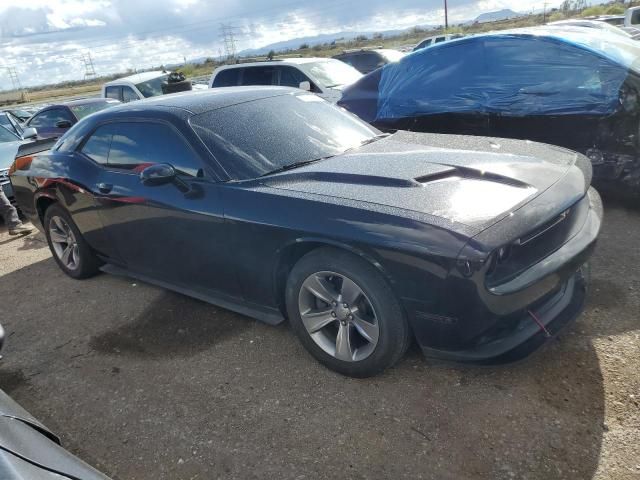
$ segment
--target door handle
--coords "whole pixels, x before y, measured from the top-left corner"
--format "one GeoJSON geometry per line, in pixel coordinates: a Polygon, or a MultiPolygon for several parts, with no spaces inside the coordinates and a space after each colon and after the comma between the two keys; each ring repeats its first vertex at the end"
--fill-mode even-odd
{"type": "Polygon", "coordinates": [[[97,186],[97,188],[101,193],[106,194],[110,193],[113,187],[113,185],[112,184],[102,183],[98,183],[97,186]]]}

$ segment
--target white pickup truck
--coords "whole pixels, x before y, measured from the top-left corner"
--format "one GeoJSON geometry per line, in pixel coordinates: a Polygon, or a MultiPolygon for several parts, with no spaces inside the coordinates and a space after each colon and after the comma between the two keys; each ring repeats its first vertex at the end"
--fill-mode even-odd
{"type": "Polygon", "coordinates": [[[640,28],[640,6],[628,8],[625,12],[624,26],[629,27],[640,28]]]}
{"type": "Polygon", "coordinates": [[[206,88],[206,86],[200,85],[192,85],[191,81],[185,79],[178,81],[171,81],[175,78],[171,72],[163,71],[149,71],[121,78],[105,83],[102,87],[102,97],[116,99],[124,103],[169,93],[175,93],[181,91],[206,88]]]}

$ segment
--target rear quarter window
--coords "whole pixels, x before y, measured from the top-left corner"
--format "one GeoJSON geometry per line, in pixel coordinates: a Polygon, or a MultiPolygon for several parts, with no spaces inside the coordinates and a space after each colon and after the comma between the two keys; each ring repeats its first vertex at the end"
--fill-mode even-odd
{"type": "Polygon", "coordinates": [[[237,86],[238,82],[240,69],[236,68],[228,69],[219,71],[214,79],[212,87],[218,87],[237,86]]]}

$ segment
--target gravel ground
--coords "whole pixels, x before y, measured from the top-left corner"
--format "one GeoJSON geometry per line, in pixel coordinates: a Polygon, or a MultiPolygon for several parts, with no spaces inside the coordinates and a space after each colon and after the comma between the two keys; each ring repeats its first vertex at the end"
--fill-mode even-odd
{"type": "Polygon", "coordinates": [[[318,478],[383,479],[640,479],[640,211],[607,205],[601,241],[592,261],[592,289],[586,312],[559,337],[521,363],[496,367],[457,366],[424,359],[415,348],[394,368],[374,379],[354,380],[329,372],[306,354],[286,325],[272,328],[242,316],[179,295],[122,278],[104,275],[77,282],[60,273],[40,235],[14,239],[0,226],[0,305],[8,339],[0,369],[0,387],[58,434],[67,448],[115,479],[314,479],[318,478]]]}

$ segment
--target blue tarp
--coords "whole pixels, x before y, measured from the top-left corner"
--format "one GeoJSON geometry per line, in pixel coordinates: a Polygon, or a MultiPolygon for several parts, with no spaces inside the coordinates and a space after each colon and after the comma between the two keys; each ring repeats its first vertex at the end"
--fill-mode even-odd
{"type": "Polygon", "coordinates": [[[399,62],[386,65],[382,70],[379,83],[376,120],[395,119],[443,113],[496,113],[515,116],[580,114],[593,115],[607,115],[615,111],[620,104],[620,89],[630,70],[637,70],[640,59],[640,48],[635,41],[605,31],[578,27],[563,29],[557,27],[524,29],[462,38],[423,49],[406,56],[399,62]]]}

